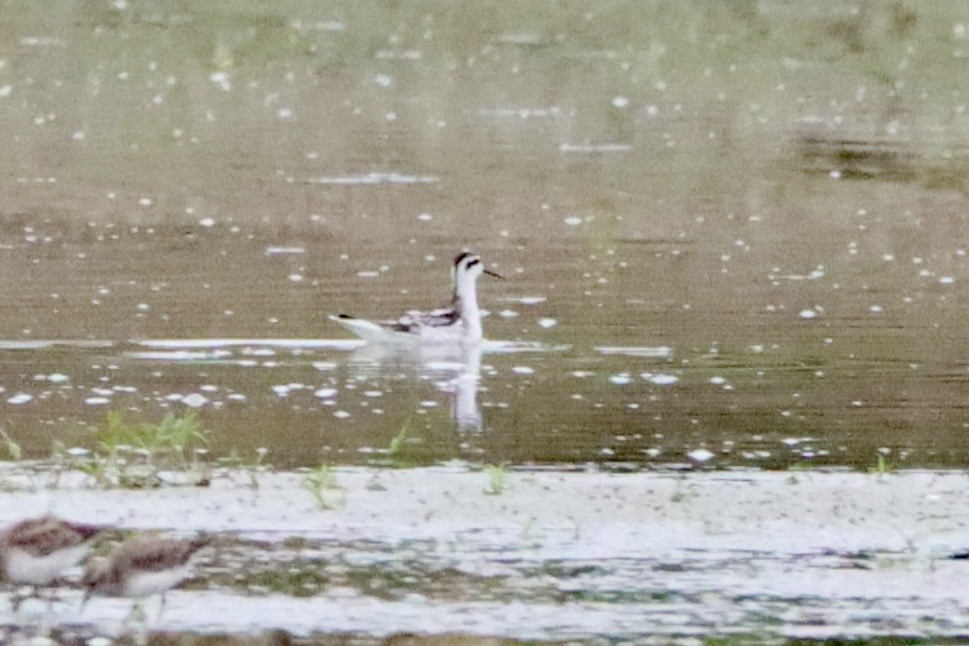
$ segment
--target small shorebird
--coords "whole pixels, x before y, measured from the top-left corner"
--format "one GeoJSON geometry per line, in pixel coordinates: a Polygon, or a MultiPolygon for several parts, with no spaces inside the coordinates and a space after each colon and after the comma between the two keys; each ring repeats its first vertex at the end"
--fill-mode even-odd
{"type": "Polygon", "coordinates": [[[453,294],[450,306],[429,312],[409,311],[396,321],[374,322],[342,314],[330,318],[366,341],[379,344],[410,343],[479,343],[482,338],[481,314],[478,306],[476,285],[478,277],[483,273],[502,279],[500,275],[485,268],[479,256],[469,252],[463,252],[456,257],[452,269],[453,294]]]}
{"type": "Polygon", "coordinates": [[[161,607],[164,608],[165,592],[179,584],[191,575],[190,562],[193,555],[212,541],[211,537],[203,536],[190,540],[168,539],[144,535],[131,538],[120,544],[105,558],[91,560],[84,574],[82,584],[87,590],[85,601],[93,594],[112,596],[123,596],[140,599],[156,594],[161,594],[161,607]]]}
{"type": "Polygon", "coordinates": [[[5,577],[15,583],[41,585],[51,582],[63,572],[81,561],[90,547],[89,542],[102,528],[97,526],[73,523],[49,516],[19,521],[0,532],[0,559],[5,577]]]}
{"type": "MultiPolygon", "coordinates": [[[[5,578],[13,583],[36,586],[45,585],[55,580],[66,570],[78,564],[88,552],[91,540],[104,528],[97,526],[68,522],[49,515],[20,521],[0,531],[0,567],[5,578]]],[[[16,598],[13,605],[17,607],[22,599],[16,598]]]]}

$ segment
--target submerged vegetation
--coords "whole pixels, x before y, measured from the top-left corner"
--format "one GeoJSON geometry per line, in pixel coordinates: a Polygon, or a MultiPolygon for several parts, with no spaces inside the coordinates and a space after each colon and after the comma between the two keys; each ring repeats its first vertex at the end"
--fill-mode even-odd
{"type": "Polygon", "coordinates": [[[484,471],[488,477],[488,485],[484,490],[485,495],[501,495],[504,491],[506,487],[506,479],[507,471],[505,467],[501,465],[486,465],[484,471]]]}
{"type": "Polygon", "coordinates": [[[301,486],[311,494],[320,509],[325,510],[337,508],[345,504],[345,496],[343,490],[337,482],[336,477],[329,465],[321,465],[315,469],[308,471],[301,480],[301,486]]]}
{"type": "Polygon", "coordinates": [[[894,468],[886,459],[885,455],[882,453],[878,453],[875,464],[867,470],[878,478],[880,478],[892,472],[894,468]]]}
{"type": "Polygon", "coordinates": [[[61,445],[55,445],[54,456],[62,467],[77,469],[92,477],[98,487],[144,488],[170,484],[202,486],[209,482],[211,466],[205,459],[208,431],[201,426],[194,412],[178,415],[169,412],[159,423],[128,423],[119,412],[107,413],[105,423],[96,430],[96,447],[92,451],[65,448],[61,445]]]}
{"type": "Polygon", "coordinates": [[[21,459],[22,455],[22,450],[20,444],[15,441],[2,429],[0,429],[0,443],[10,459],[17,461],[21,459]]]}

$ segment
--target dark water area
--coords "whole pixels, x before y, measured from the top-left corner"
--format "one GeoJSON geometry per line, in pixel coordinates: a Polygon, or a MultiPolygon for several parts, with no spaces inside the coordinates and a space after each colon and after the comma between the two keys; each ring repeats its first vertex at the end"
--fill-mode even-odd
{"type": "Polygon", "coordinates": [[[0,28],[0,268],[4,276],[0,343],[3,428],[29,458],[47,456],[53,444],[91,447],[109,409],[139,423],[194,409],[208,430],[211,454],[250,454],[263,446],[281,467],[368,463],[403,432],[412,459],[554,464],[751,466],[832,465],[867,468],[882,454],[897,467],[964,467],[969,461],[966,439],[967,118],[967,24],[955,4],[731,3],[477,3],[231,3],[211,8],[122,2],[14,5],[0,28]],[[513,343],[484,350],[467,391],[467,366],[415,357],[362,356],[326,315],[342,311],[375,318],[447,302],[449,261],[463,248],[472,248],[506,279],[480,284],[486,338],[513,343]],[[181,340],[160,349],[149,340],[181,340]]]}

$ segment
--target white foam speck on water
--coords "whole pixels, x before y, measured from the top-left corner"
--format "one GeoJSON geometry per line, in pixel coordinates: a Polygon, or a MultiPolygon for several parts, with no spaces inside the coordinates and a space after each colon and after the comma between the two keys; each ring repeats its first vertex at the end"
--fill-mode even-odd
{"type": "Polygon", "coordinates": [[[383,59],[396,60],[415,61],[419,60],[423,57],[423,53],[419,50],[414,49],[406,50],[397,50],[384,49],[378,50],[374,53],[374,59],[383,59]]]}
{"type": "Polygon", "coordinates": [[[367,270],[357,271],[357,276],[361,278],[372,278],[380,276],[380,271],[367,270]]]}
{"type": "Polygon", "coordinates": [[[665,346],[650,347],[646,346],[630,346],[626,347],[620,346],[598,346],[593,349],[600,354],[607,355],[622,355],[635,357],[656,358],[669,358],[672,354],[672,349],[665,346]]]}
{"type": "Polygon", "coordinates": [[[345,419],[351,417],[351,415],[349,412],[342,410],[338,410],[333,413],[333,416],[339,419],[345,419]]]}
{"type": "Polygon", "coordinates": [[[955,281],[954,277],[950,276],[943,276],[938,279],[939,284],[949,285],[953,284],[955,281]]]}
{"type": "Polygon", "coordinates": [[[321,388],[314,391],[313,395],[318,398],[323,399],[329,399],[335,397],[339,392],[334,388],[321,388]]]}
{"type": "Polygon", "coordinates": [[[519,313],[513,310],[508,309],[504,309],[497,314],[503,318],[514,318],[519,316],[519,313]]]}
{"type": "Polygon", "coordinates": [[[90,450],[82,447],[71,447],[66,450],[66,455],[73,457],[82,457],[86,456],[90,454],[90,450]]]}
{"type": "Polygon", "coordinates": [[[192,393],[182,398],[181,400],[183,404],[192,408],[198,408],[203,406],[210,400],[200,393],[192,393]]]}
{"type": "Polygon", "coordinates": [[[803,319],[812,319],[818,316],[818,312],[814,309],[804,309],[799,312],[798,316],[803,319]]]}
{"type": "Polygon", "coordinates": [[[815,439],[811,437],[788,437],[782,439],[781,443],[789,447],[794,447],[806,442],[811,442],[815,439]]]}
{"type": "Polygon", "coordinates": [[[632,146],[628,144],[614,143],[598,143],[600,144],[586,143],[575,144],[571,143],[564,143],[559,146],[560,152],[567,153],[589,154],[592,153],[617,153],[632,151],[632,146]]]}
{"type": "Polygon", "coordinates": [[[152,352],[126,352],[125,356],[136,359],[152,361],[170,361],[174,362],[204,360],[213,358],[214,353],[202,352],[180,351],[156,351],[152,352]]]}
{"type": "Polygon", "coordinates": [[[241,354],[249,356],[256,356],[263,357],[276,356],[276,351],[268,347],[260,347],[250,348],[248,347],[241,350],[241,354]]]}
{"type": "Polygon", "coordinates": [[[440,406],[439,402],[432,400],[425,400],[419,403],[422,408],[436,408],[440,406]]]}
{"type": "Polygon", "coordinates": [[[455,371],[462,371],[467,368],[467,364],[461,361],[437,360],[433,360],[431,361],[426,361],[423,365],[425,369],[431,372],[446,371],[452,372],[455,371]]]}
{"type": "Polygon", "coordinates": [[[277,246],[270,246],[265,249],[265,255],[276,255],[297,254],[301,254],[305,253],[305,248],[301,247],[277,246]]]}
{"type": "Polygon", "coordinates": [[[726,383],[726,379],[724,377],[720,376],[715,376],[710,378],[709,382],[712,384],[717,385],[722,385],[726,383]]]}
{"type": "Polygon", "coordinates": [[[620,373],[612,375],[608,378],[609,382],[618,385],[625,385],[631,383],[632,379],[629,373],[620,373]]]}
{"type": "Polygon", "coordinates": [[[205,228],[209,228],[213,227],[216,223],[215,219],[210,217],[199,219],[198,223],[200,227],[201,226],[205,228]]]}
{"type": "Polygon", "coordinates": [[[686,456],[695,461],[700,462],[704,462],[708,461],[716,455],[707,449],[699,448],[688,452],[686,456]]]}
{"type": "Polygon", "coordinates": [[[882,312],[883,310],[882,306],[875,304],[874,304],[869,307],[869,311],[876,314],[882,312]]]}
{"type": "Polygon", "coordinates": [[[512,297],[500,299],[509,302],[513,302],[525,305],[534,305],[546,302],[548,299],[544,296],[523,296],[519,297],[512,297]]]}
{"type": "Polygon", "coordinates": [[[216,85],[223,91],[227,92],[232,89],[232,84],[230,76],[226,72],[220,71],[210,73],[209,80],[216,85]]]}
{"type": "Polygon", "coordinates": [[[514,107],[510,107],[494,109],[485,109],[479,110],[479,114],[485,117],[508,118],[530,119],[537,118],[554,118],[562,115],[562,110],[557,106],[549,107],[524,107],[518,108],[514,107]]]}
{"type": "Polygon", "coordinates": [[[279,384],[271,387],[271,389],[277,396],[282,397],[286,397],[291,391],[300,389],[303,386],[291,384],[279,384]]]}
{"type": "Polygon", "coordinates": [[[564,223],[570,226],[577,226],[583,222],[582,218],[577,216],[570,216],[563,219],[564,223]]]}
{"type": "Polygon", "coordinates": [[[678,383],[679,379],[677,376],[664,373],[652,374],[654,373],[644,373],[640,376],[651,384],[663,386],[672,385],[678,383]]]}
{"type": "Polygon", "coordinates": [[[535,370],[533,368],[525,366],[515,366],[511,369],[513,373],[521,375],[529,375],[534,374],[535,370]]]}
{"type": "Polygon", "coordinates": [[[818,265],[817,267],[807,274],[787,274],[779,275],[775,274],[781,270],[778,268],[774,268],[769,276],[772,280],[777,279],[784,279],[790,281],[796,281],[817,280],[823,278],[825,275],[825,270],[824,265],[818,265]]]}
{"type": "Polygon", "coordinates": [[[105,405],[111,402],[111,399],[108,397],[102,397],[89,397],[84,400],[85,405],[94,406],[105,405]]]}
{"type": "Polygon", "coordinates": [[[62,383],[68,381],[69,377],[60,373],[53,373],[49,375],[39,374],[34,376],[34,380],[39,381],[48,381],[52,383],[62,383]]]}
{"type": "Polygon", "coordinates": [[[546,317],[539,319],[538,324],[540,327],[548,329],[557,325],[557,320],[553,318],[546,317]]]}
{"type": "Polygon", "coordinates": [[[301,274],[297,273],[293,273],[288,276],[288,279],[292,282],[300,282],[304,280],[304,276],[301,274]]]}
{"type": "Polygon", "coordinates": [[[308,179],[306,183],[319,184],[346,185],[397,184],[427,184],[440,182],[440,176],[419,176],[402,174],[390,172],[372,172],[364,174],[356,175],[324,176],[308,179]]]}
{"type": "Polygon", "coordinates": [[[583,378],[591,376],[595,373],[590,371],[582,370],[576,370],[571,373],[574,377],[583,378]]]}

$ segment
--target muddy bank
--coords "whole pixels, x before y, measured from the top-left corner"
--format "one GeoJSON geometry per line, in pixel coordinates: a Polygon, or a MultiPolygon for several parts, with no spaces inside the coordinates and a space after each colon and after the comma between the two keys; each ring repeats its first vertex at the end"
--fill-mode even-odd
{"type": "MultiPolygon", "coordinates": [[[[489,472],[458,465],[400,470],[353,468],[330,470],[325,491],[307,487],[307,474],[222,472],[205,488],[167,487],[149,491],[88,489],[81,474],[62,474],[59,489],[42,489],[45,476],[4,471],[0,524],[48,510],[68,518],[113,524],[128,529],[216,533],[222,543],[199,558],[196,579],[171,595],[160,618],[150,612],[153,630],[247,635],[277,628],[297,637],[343,634],[375,639],[406,633],[429,635],[457,634],[543,640],[649,636],[675,639],[711,635],[824,638],[887,635],[950,637],[969,634],[969,592],[963,584],[969,562],[953,557],[969,548],[969,476],[960,473],[736,472],[615,474],[596,472],[528,471],[489,472]]],[[[97,599],[79,613],[79,591],[66,589],[49,613],[40,605],[29,606],[16,616],[0,604],[0,616],[8,627],[43,614],[54,625],[71,625],[90,634],[115,634],[130,607],[126,600],[97,599]]]]}

